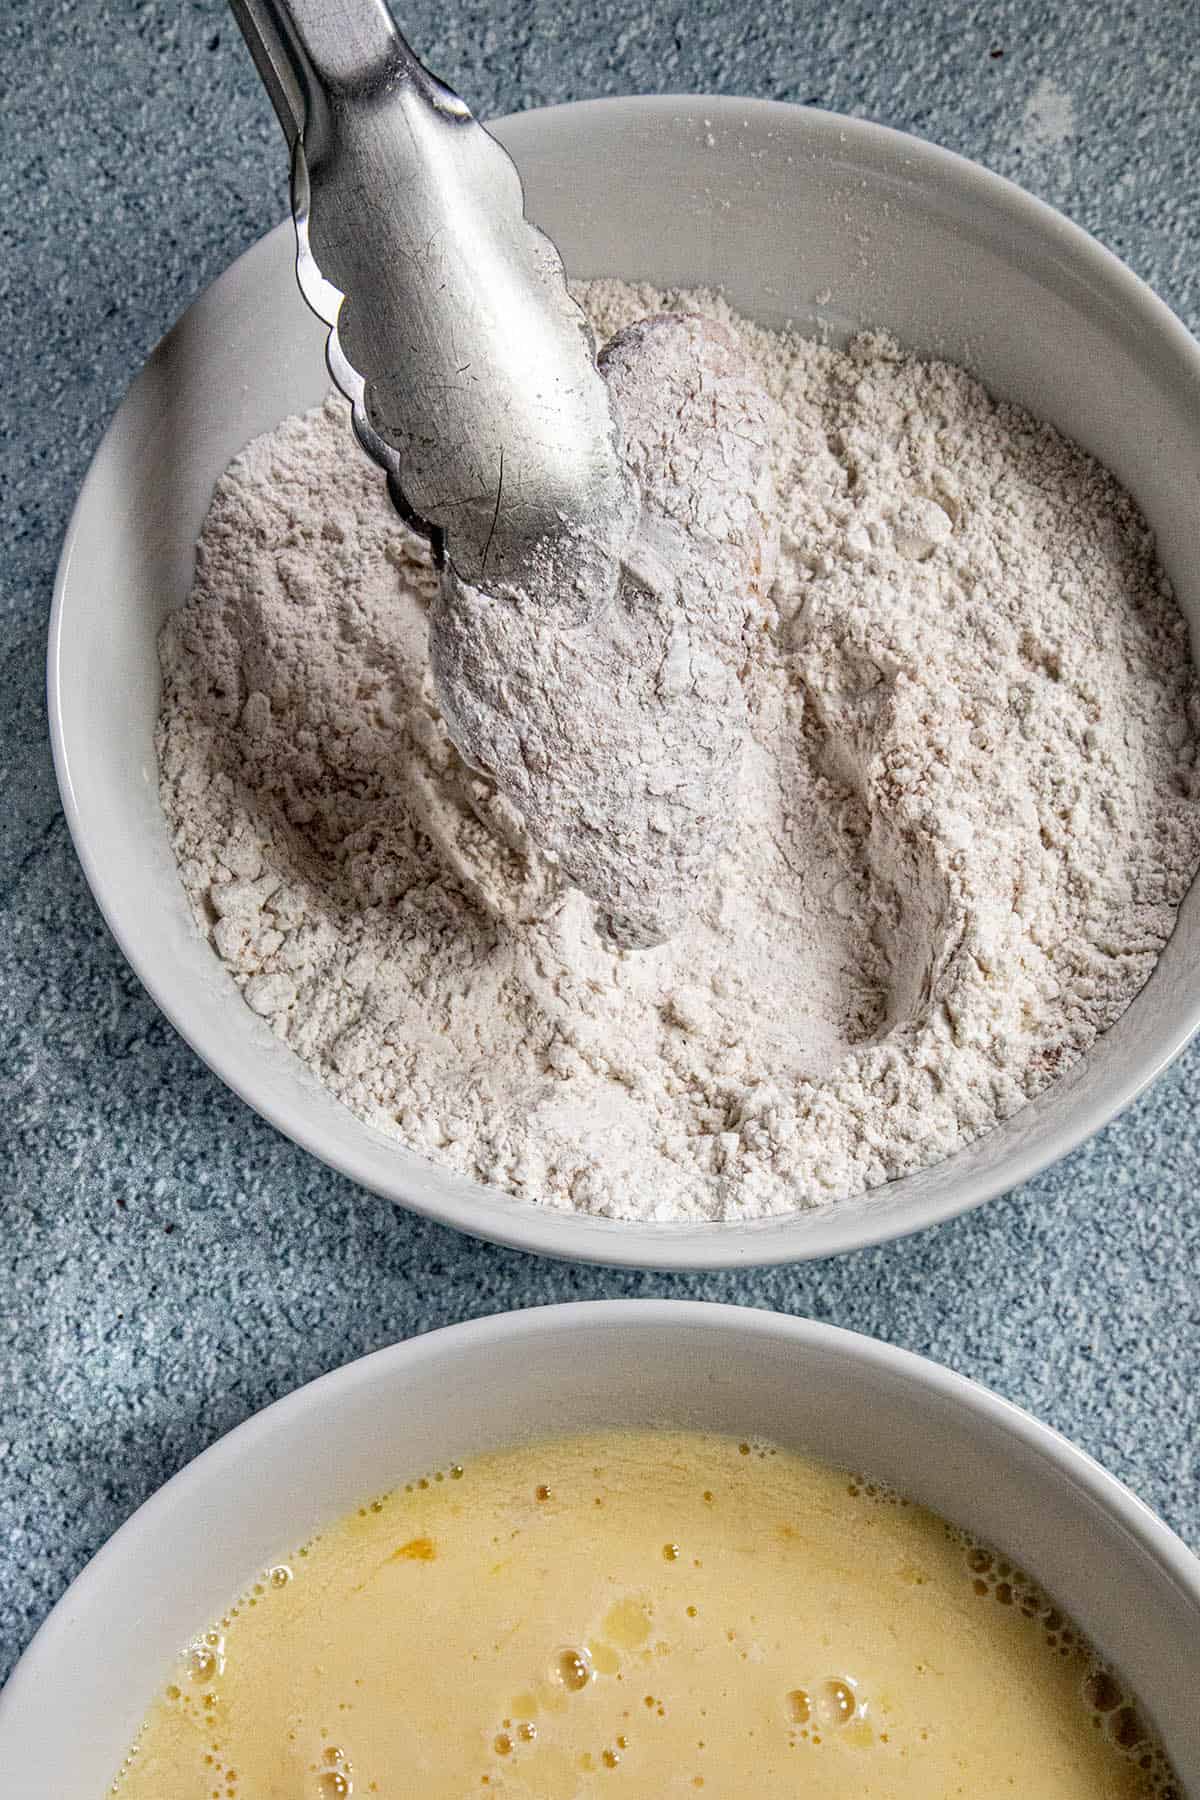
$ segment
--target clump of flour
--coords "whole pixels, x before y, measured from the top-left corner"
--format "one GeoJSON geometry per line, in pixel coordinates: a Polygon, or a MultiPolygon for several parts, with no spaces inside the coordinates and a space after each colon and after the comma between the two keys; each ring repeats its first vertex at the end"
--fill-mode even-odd
{"type": "Polygon", "coordinates": [[[740,677],[759,629],[776,561],[770,462],[784,422],[732,331],[713,319],[666,314],[638,322],[611,339],[600,359],[626,466],[635,478],[640,505],[615,584],[605,559],[590,559],[574,581],[548,579],[535,594],[497,582],[471,587],[448,568],[430,618],[430,657],[439,707],[458,748],[519,810],[535,843],[595,905],[598,928],[620,946],[643,947],[675,935],[705,889],[733,825],[747,718],[740,677]]]}
{"type": "Polygon", "coordinates": [[[631,1218],[742,1218],[833,1200],[944,1158],[1010,1114],[1073,1062],[1125,1008],[1148,976],[1200,856],[1195,740],[1200,711],[1185,630],[1137,508],[1097,463],[954,368],[909,360],[886,338],[860,337],[845,354],[745,324],[712,296],[672,296],[603,281],[580,291],[601,339],[671,304],[733,326],[786,423],[772,451],[780,536],[778,571],[738,674],[749,726],[735,808],[713,882],[677,937],[650,950],[619,951],[598,934],[590,905],[532,845],[519,811],[459,759],[435,701],[425,640],[438,585],[420,543],[397,526],[374,470],[351,455],[340,402],[286,423],[248,448],[220,482],[201,538],[193,596],[163,629],[162,799],[193,909],[247,1000],[361,1118],[443,1164],[545,1204],[631,1218]]]}

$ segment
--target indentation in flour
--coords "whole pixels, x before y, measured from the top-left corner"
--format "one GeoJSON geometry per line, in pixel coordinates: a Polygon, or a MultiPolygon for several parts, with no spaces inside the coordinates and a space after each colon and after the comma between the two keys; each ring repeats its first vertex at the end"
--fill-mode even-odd
{"type": "MultiPolygon", "coordinates": [[[[160,768],[163,803],[195,916],[250,1004],[360,1118],[439,1162],[544,1204],[642,1218],[745,1218],[835,1199],[944,1158],[1023,1105],[1117,1018],[1148,977],[1200,855],[1195,759],[1197,697],[1184,626],[1135,505],[1094,461],[954,368],[909,360],[887,339],[867,335],[842,354],[735,322],[760,377],[789,422],[776,454],[780,568],[738,670],[749,730],[732,824],[713,879],[676,938],[630,953],[600,939],[588,904],[529,843],[518,814],[458,758],[434,703],[425,624],[436,581],[421,544],[397,526],[371,468],[349,452],[344,409],[336,402],[253,443],[219,484],[199,547],[195,591],[164,628],[160,768]]],[[[601,339],[675,300],[654,291],[598,282],[583,295],[601,339]]],[[[701,295],[686,301],[729,323],[724,303],[701,295]]]]}

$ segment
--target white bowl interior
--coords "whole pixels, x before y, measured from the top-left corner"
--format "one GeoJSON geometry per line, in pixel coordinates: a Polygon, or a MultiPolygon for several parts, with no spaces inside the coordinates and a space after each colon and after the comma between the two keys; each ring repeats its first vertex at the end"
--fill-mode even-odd
{"type": "Polygon", "coordinates": [[[519,1440],[612,1425],[685,1425],[772,1438],[847,1468],[871,1472],[1000,1547],[1034,1575],[1127,1675],[1159,1729],[1187,1791],[1200,1796],[1200,1563],[1135,1498],[1066,1441],[978,1386],[920,1358],[838,1329],[749,1309],[637,1300],[557,1307],[477,1321],[382,1351],[312,1384],[238,1428],[160,1491],[99,1554],[52,1614],[0,1700],[0,1763],[22,1800],[98,1800],[179,1649],[263,1568],[367,1496],[424,1470],[519,1440]],[[70,1698],[70,1732],[58,1729],[58,1705],[70,1698]]]}
{"type": "MultiPolygon", "coordinates": [[[[368,1187],[478,1234],[558,1256],[665,1267],[695,1267],[821,1256],[927,1225],[1017,1184],[1101,1126],[1174,1056],[1198,1023],[1200,901],[1193,891],[1151,983],[1087,1059],[1027,1108],[951,1161],[834,1207],[746,1226],[637,1226],[551,1213],[439,1170],[351,1117],[243,1004],[189,918],[157,801],[153,732],[160,688],[155,639],[162,618],[189,590],[193,545],[215,480],[238,447],[323,393],[322,333],[295,291],[290,228],[279,228],[224,274],[161,344],[125,401],[91,468],[64,550],[51,637],[50,694],[56,760],[70,824],[93,890],[127,956],[171,1020],[226,1081],[291,1137],[368,1187]]],[[[842,332],[858,323],[886,327],[912,348],[965,361],[998,393],[1026,403],[1103,459],[1138,496],[1195,634],[1200,630],[1200,563],[1195,556],[1195,496],[1200,490],[1200,349],[1152,294],[1093,241],[1016,188],[942,151],[871,125],[763,102],[636,99],[590,103],[521,115],[496,125],[524,173],[530,214],[552,233],[574,275],[612,274],[670,284],[723,285],[734,305],[763,322],[842,332]]]]}

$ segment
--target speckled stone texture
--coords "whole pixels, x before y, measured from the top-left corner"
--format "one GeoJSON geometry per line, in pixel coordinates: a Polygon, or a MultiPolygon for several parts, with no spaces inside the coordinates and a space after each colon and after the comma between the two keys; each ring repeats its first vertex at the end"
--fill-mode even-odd
{"type": "MultiPolygon", "coordinates": [[[[386,1342],[470,1315],[572,1297],[666,1293],[732,1300],[838,1322],[922,1351],[999,1389],[1082,1444],[1200,1546],[1200,1129],[1200,1047],[1191,1052],[1122,1120],[1052,1173],[967,1218],[878,1252],[772,1272],[673,1279],[555,1265],[478,1244],[408,1216],[329,1173],[251,1114],[197,1061],[140,989],[98,916],[67,838],[47,750],[42,661],[52,579],[66,517],[87,462],[130,377],[180,309],[284,210],[284,154],[275,123],[221,0],[80,0],[67,7],[12,0],[0,12],[0,310],[6,393],[1,429],[0,751],[5,817],[0,842],[0,1673],[6,1670],[73,1574],[141,1500],[221,1432],[300,1382],[386,1342]]],[[[1194,328],[1200,323],[1200,25],[1191,0],[996,1],[988,6],[855,0],[776,7],[625,0],[407,0],[402,17],[414,44],[485,115],[596,94],[695,90],[807,101],[914,131],[979,159],[1062,207],[1130,262],[1194,328]]]]}

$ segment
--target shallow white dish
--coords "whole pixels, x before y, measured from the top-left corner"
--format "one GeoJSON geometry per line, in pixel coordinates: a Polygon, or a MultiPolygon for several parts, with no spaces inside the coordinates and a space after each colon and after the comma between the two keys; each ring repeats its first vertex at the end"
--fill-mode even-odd
{"type": "MultiPolygon", "coordinates": [[[[337,1169],[391,1199],[478,1235],[556,1256],[661,1268],[694,1268],[813,1258],[887,1239],[939,1221],[1013,1187],[1076,1146],[1129,1102],[1181,1049],[1200,1022],[1200,898],[1193,889],[1152,982],[1089,1056],[1035,1102],[954,1159],[833,1207],[754,1224],[638,1226],[556,1213],[475,1185],[406,1151],[344,1111],[246,1006],[192,925],[157,802],[153,733],[160,689],[155,637],[164,612],[185,598],[194,544],[216,476],[247,439],[323,394],[322,333],[294,287],[291,229],[282,227],[255,246],[207,291],[157,349],[118,412],[89,473],[64,546],[51,623],[48,695],[56,765],[69,825],[97,901],[130,962],[171,1021],[225,1081],[277,1127],[337,1169]]],[[[1200,347],[1160,301],[1097,242],[1022,191],[949,153],[874,125],[768,102],[668,98],[600,101],[524,114],[495,124],[525,176],[530,214],[556,238],[572,273],[724,287],[733,305],[767,325],[887,327],[911,348],[967,362],[995,392],[1028,404],[1105,461],[1142,502],[1195,635],[1200,625],[1200,563],[1195,546],[1196,493],[1200,492],[1200,347]]]]}
{"type": "Polygon", "coordinates": [[[173,1479],[126,1524],[85,1570],[43,1626],[0,1700],[0,1769],[21,1800],[99,1800],[179,1648],[267,1564],[364,1499],[417,1472],[521,1439],[616,1425],[685,1425],[769,1438],[885,1480],[999,1547],[1029,1571],[1123,1670],[1159,1730],[1187,1793],[1200,1794],[1200,1561],[1130,1493],[1064,1439],[984,1389],[920,1357],[839,1329],[751,1309],[652,1300],[581,1304],[513,1313],[450,1328],[374,1354],[311,1384],[245,1423],[173,1479]],[[59,1729],[57,1706],[70,1705],[70,1731],[59,1729]]]}

